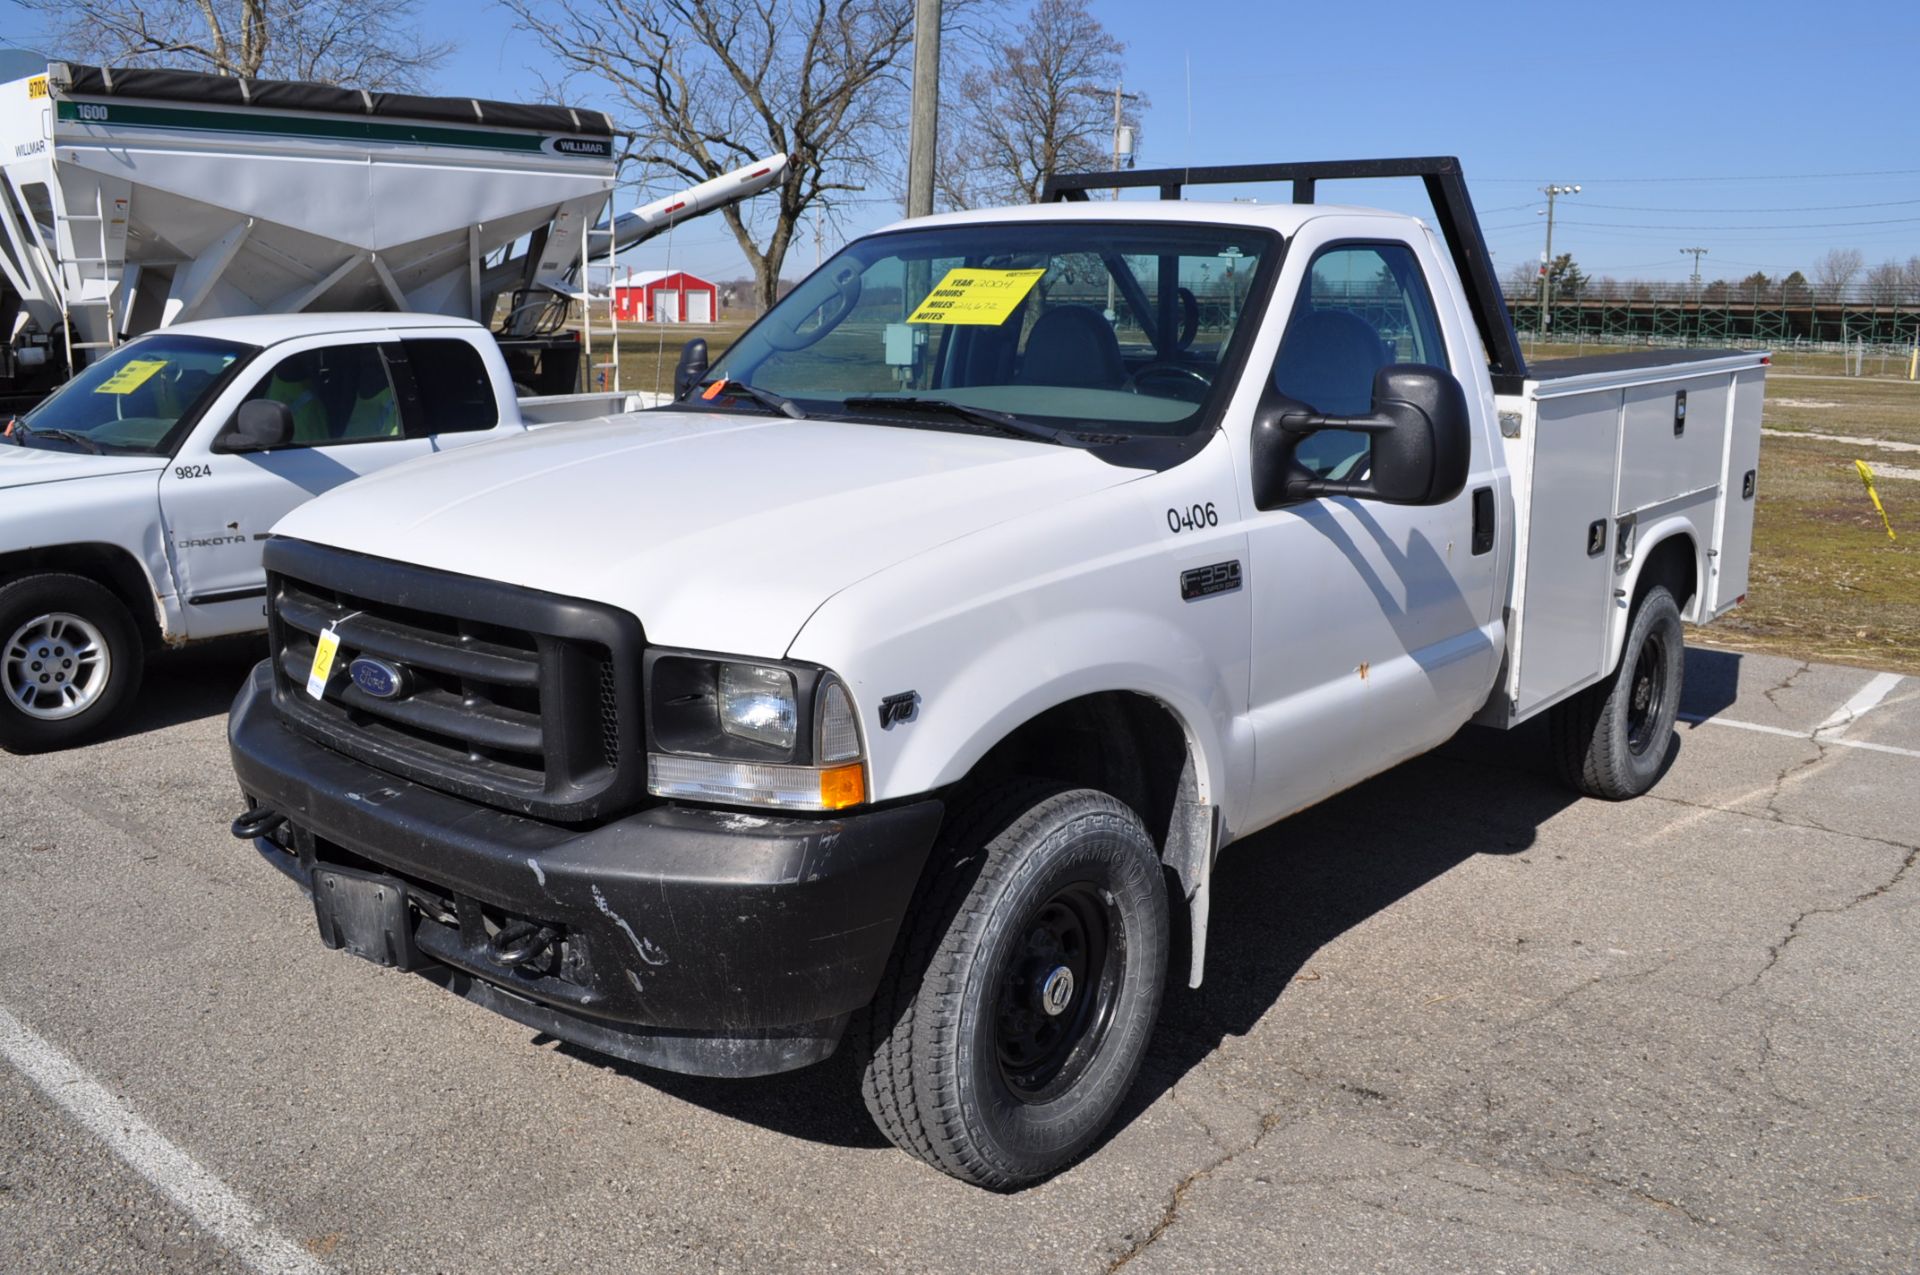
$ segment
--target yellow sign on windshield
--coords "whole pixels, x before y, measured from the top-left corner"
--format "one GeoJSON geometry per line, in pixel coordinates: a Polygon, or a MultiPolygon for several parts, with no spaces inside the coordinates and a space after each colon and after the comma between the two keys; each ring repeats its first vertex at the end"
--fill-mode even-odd
{"type": "Polygon", "coordinates": [[[95,388],[94,392],[118,395],[130,394],[167,366],[167,360],[130,360],[124,364],[112,375],[95,388]]]}
{"type": "Polygon", "coordinates": [[[1042,269],[992,269],[956,268],[949,271],[907,319],[908,324],[934,324],[998,326],[1011,315],[1046,271],[1042,269]]]}

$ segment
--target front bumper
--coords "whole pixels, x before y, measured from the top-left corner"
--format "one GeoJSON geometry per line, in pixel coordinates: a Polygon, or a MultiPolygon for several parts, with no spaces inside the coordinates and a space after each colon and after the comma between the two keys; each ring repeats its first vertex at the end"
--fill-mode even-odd
{"type": "Polygon", "coordinates": [[[312,892],[314,871],[330,865],[396,877],[406,888],[413,966],[460,995],[556,1037],[642,1064],[693,1074],[741,1076],[792,1070],[830,1055],[850,1014],[871,1000],[940,822],[943,805],[934,799],[834,818],[798,818],[661,806],[588,829],[570,828],[488,808],[380,771],[288,730],[273,710],[270,666],[255,669],[235,700],[228,728],[232,761],[246,797],[287,820],[253,844],[268,861],[312,892]],[[512,966],[500,960],[501,933],[532,927],[556,936],[536,960],[512,966]]]}

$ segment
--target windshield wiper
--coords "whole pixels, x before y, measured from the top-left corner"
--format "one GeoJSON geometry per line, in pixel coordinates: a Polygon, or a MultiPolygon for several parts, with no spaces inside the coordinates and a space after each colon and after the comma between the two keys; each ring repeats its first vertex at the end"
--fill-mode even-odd
{"type": "Polygon", "coordinates": [[[99,455],[104,454],[104,450],[97,442],[83,435],[59,428],[36,428],[27,426],[24,421],[15,421],[12,434],[23,447],[27,437],[49,438],[73,444],[93,454],[99,455]]]}
{"type": "Polygon", "coordinates": [[[768,390],[739,381],[723,378],[700,385],[700,400],[709,398],[705,392],[716,386],[724,387],[715,397],[735,394],[746,397],[763,406],[793,419],[806,419],[807,415],[793,400],[768,390]]]}
{"type": "Polygon", "coordinates": [[[1040,424],[1012,414],[942,399],[913,396],[870,395],[849,397],[842,405],[852,411],[899,411],[943,414],[1028,439],[1072,446],[1081,445],[1068,431],[1040,424]]]}

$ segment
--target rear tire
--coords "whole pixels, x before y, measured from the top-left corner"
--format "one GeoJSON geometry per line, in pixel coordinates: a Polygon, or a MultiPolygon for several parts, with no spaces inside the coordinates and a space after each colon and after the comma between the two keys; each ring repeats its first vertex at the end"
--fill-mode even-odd
{"type": "Polygon", "coordinates": [[[1645,594],[1635,612],[1614,674],[1548,711],[1555,766],[1566,783],[1586,795],[1620,801],[1649,792],[1662,774],[1675,723],[1683,679],[1684,636],[1677,604],[1665,586],[1655,586],[1645,594]]]}
{"type": "Polygon", "coordinates": [[[864,1062],[863,1097],[878,1126],[899,1148],[965,1182],[1007,1191],[1044,1179],[1084,1152],[1110,1123],[1136,1078],[1161,1005],[1168,952],[1168,905],[1157,849],[1136,813],[1104,793],[1030,781],[996,793],[959,811],[921,890],[877,995],[853,1038],[864,1062]]]}
{"type": "Polygon", "coordinates": [[[19,754],[68,748],[92,739],[108,728],[132,701],[143,675],[144,650],[137,624],[117,596],[93,580],[63,572],[24,576],[0,587],[0,748],[19,754]]]}

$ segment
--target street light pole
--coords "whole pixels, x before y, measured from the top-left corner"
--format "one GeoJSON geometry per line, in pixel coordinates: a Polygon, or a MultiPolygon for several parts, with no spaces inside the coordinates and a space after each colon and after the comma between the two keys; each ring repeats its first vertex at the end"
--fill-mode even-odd
{"type": "Polygon", "coordinates": [[[1551,184],[1541,189],[1548,197],[1547,209],[1543,212],[1546,218],[1546,240],[1541,277],[1541,309],[1536,340],[1544,341],[1549,323],[1552,289],[1551,272],[1553,265],[1552,245],[1556,198],[1560,196],[1581,192],[1580,184],[1562,185],[1551,184]]]}

